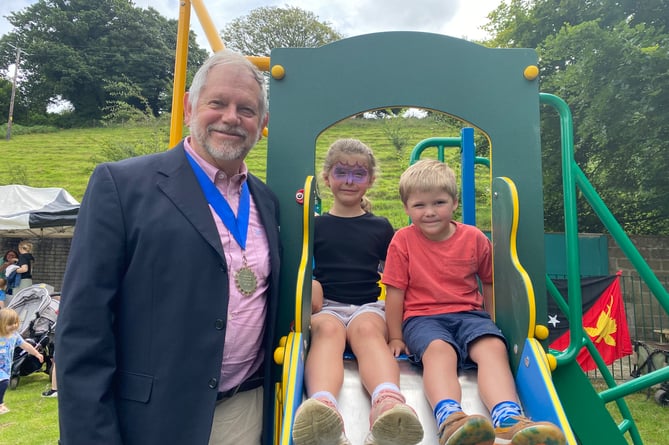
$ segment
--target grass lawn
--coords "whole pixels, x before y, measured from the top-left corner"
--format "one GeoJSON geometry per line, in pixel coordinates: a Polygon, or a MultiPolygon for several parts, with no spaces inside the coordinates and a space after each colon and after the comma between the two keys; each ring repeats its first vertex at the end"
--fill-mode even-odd
{"type": "Polygon", "coordinates": [[[4,399],[6,405],[11,411],[0,416],[0,445],[56,445],[59,436],[57,398],[45,398],[41,396],[42,392],[49,388],[50,384],[48,375],[42,372],[37,372],[28,376],[22,377],[16,390],[7,389],[4,399]]]}
{"type": "MultiPolygon", "coordinates": [[[[59,438],[57,398],[41,398],[41,393],[49,387],[49,378],[45,373],[37,372],[28,376],[22,377],[17,390],[8,390],[5,396],[5,403],[12,410],[8,413],[0,416],[0,445],[56,445],[59,438]]],[[[652,395],[648,400],[645,391],[629,395],[626,399],[645,445],[667,445],[666,426],[669,421],[669,407],[663,407],[654,402],[652,395]]],[[[607,405],[618,423],[621,419],[614,404],[607,405]]],[[[596,385],[599,391],[603,389],[603,385],[596,385]]]]}

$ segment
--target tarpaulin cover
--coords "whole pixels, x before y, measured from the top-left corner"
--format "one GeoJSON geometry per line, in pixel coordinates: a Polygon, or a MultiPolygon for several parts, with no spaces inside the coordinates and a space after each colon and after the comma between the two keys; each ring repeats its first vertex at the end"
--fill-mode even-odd
{"type": "Polygon", "coordinates": [[[75,225],[77,215],[80,205],[67,191],[61,188],[38,188],[21,185],[5,185],[0,187],[0,230],[16,230],[75,225]]]}

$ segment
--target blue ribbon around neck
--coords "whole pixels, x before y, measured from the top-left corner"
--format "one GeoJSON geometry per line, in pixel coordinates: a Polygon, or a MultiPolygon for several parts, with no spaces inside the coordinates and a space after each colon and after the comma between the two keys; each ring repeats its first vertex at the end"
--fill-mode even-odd
{"type": "Polygon", "coordinates": [[[236,218],[229,204],[197,162],[186,151],[185,154],[198,180],[208,202],[212,206],[241,248],[245,250],[248,229],[250,208],[250,196],[246,180],[242,183],[237,216],[236,218]]]}

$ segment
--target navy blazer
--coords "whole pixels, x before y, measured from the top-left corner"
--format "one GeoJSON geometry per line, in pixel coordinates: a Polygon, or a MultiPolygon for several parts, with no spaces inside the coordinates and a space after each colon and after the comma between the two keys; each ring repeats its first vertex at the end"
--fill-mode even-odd
{"type": "MultiPolygon", "coordinates": [[[[177,147],[162,153],[99,165],[92,175],[79,212],[62,287],[62,297],[56,335],[60,437],[62,445],[119,444],[207,444],[213,418],[226,331],[229,281],[225,256],[210,209],[180,143],[177,147]]],[[[270,249],[271,270],[265,338],[265,412],[271,412],[275,391],[269,387],[278,300],[280,251],[278,200],[262,181],[249,173],[248,186],[266,231],[270,249]]],[[[271,431],[265,431],[263,443],[271,443],[271,431]]]]}

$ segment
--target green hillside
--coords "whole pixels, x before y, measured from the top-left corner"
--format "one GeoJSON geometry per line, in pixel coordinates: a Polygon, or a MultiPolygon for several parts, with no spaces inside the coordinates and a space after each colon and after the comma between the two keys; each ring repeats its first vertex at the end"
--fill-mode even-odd
{"type": "MultiPolygon", "coordinates": [[[[143,153],[168,148],[169,138],[169,124],[164,122],[153,126],[143,126],[64,130],[46,133],[13,134],[11,140],[0,139],[0,149],[3,161],[0,165],[0,184],[18,183],[38,187],[63,187],[78,200],[82,199],[89,177],[95,165],[101,162],[116,158],[125,153],[143,153]]],[[[421,119],[409,118],[404,119],[348,119],[328,129],[319,137],[316,148],[317,156],[316,177],[320,176],[321,163],[329,145],[338,138],[358,138],[370,146],[376,155],[381,172],[374,186],[368,193],[373,205],[374,213],[388,217],[395,228],[405,225],[407,220],[402,207],[397,190],[398,177],[408,164],[411,151],[418,142],[429,137],[459,137],[459,129],[441,119],[429,118],[421,119]]],[[[482,229],[489,229],[490,207],[489,171],[484,167],[477,167],[477,222],[482,229]]],[[[266,176],[266,140],[262,139],[248,157],[249,169],[262,178],[266,176]]],[[[450,148],[447,152],[448,163],[459,173],[459,150],[450,148]]],[[[319,188],[323,203],[323,209],[327,210],[331,201],[329,191],[321,183],[319,188]]],[[[487,144],[483,134],[478,134],[476,141],[482,146],[487,144]]],[[[436,157],[436,149],[425,156],[436,157]]]]}

